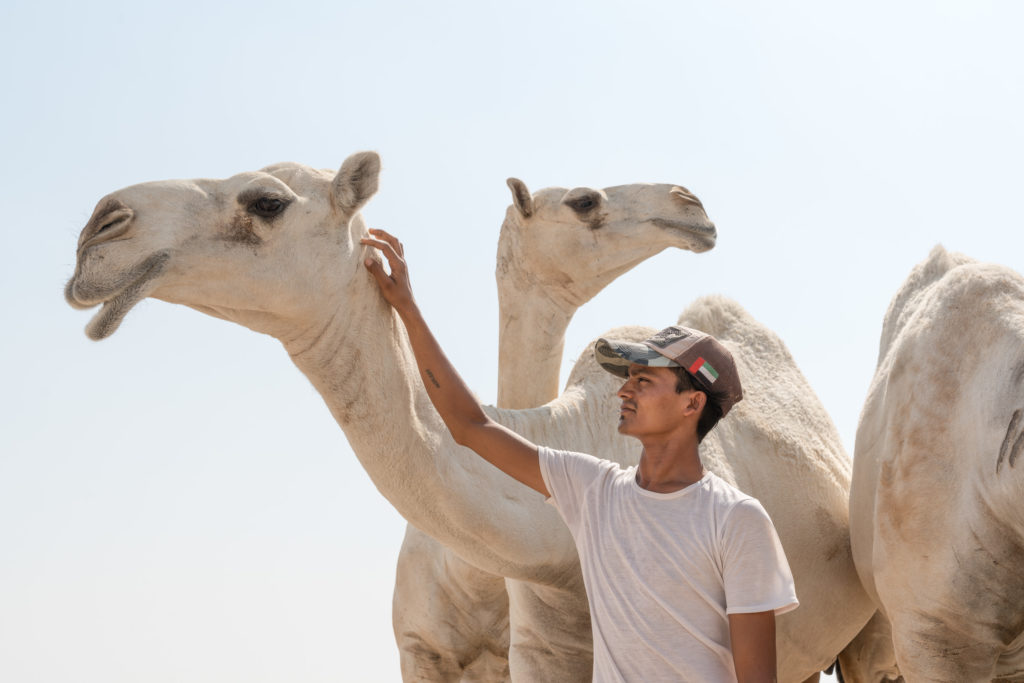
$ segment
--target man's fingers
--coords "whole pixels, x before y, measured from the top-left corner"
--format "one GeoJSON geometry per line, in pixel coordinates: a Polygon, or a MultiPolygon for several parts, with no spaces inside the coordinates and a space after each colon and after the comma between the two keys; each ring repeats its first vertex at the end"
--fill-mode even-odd
{"type": "Polygon", "coordinates": [[[379,285],[383,287],[390,278],[383,268],[381,262],[373,259],[367,259],[365,263],[366,268],[377,281],[379,285]]]}
{"type": "Polygon", "coordinates": [[[361,238],[360,243],[364,245],[372,246],[380,250],[388,261],[393,273],[397,267],[404,267],[404,263],[393,245],[389,242],[371,238],[361,238]]]}
{"type": "Polygon", "coordinates": [[[404,248],[400,241],[394,236],[384,230],[372,228],[370,228],[369,232],[381,240],[386,241],[394,250],[396,254],[404,256],[404,248]]]}

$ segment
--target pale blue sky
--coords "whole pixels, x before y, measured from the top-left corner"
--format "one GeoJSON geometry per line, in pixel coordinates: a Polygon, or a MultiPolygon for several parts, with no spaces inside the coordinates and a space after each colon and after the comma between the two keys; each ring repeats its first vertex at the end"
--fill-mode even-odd
{"type": "Polygon", "coordinates": [[[477,393],[490,402],[495,396],[497,323],[493,270],[497,232],[510,196],[503,180],[513,174],[532,187],[667,182],[685,185],[700,196],[720,231],[719,247],[707,254],[665,252],[616,282],[580,312],[569,331],[566,367],[587,342],[615,324],[665,326],[700,293],[727,293],[782,336],[837,424],[849,450],[874,362],[882,317],[895,289],[935,243],[1024,271],[1021,160],[1024,156],[1024,53],[1018,40],[1024,9],[1018,2],[763,3],[607,2],[292,3],[5,3],[0,31],[5,96],[0,115],[6,219],[0,273],[3,311],[0,455],[0,681],[394,681],[399,673],[390,627],[390,587],[404,523],[369,482],[319,398],[274,341],[185,309],[148,301],[131,314],[116,336],[97,345],[81,332],[89,316],[63,304],[61,288],[72,271],[76,236],[101,195],[128,184],[172,177],[222,177],[286,160],[336,168],[353,150],[376,149],[385,159],[380,192],[365,212],[369,222],[399,233],[408,248],[419,297],[441,340],[477,393]]]}

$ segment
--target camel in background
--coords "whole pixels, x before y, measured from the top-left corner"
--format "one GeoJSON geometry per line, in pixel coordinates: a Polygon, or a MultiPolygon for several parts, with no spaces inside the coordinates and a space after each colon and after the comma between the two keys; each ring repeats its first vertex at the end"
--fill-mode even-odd
{"type": "Polygon", "coordinates": [[[879,628],[891,625],[893,653],[900,672],[909,681],[963,682],[1024,679],[1024,506],[1024,472],[1015,468],[1024,445],[1024,277],[1008,268],[977,262],[938,246],[915,268],[891,302],[884,319],[877,366],[857,431],[850,505],[852,543],[857,570],[866,589],[881,610],[879,628]]]}
{"type": "MultiPolygon", "coordinates": [[[[701,253],[714,247],[717,233],[696,196],[679,185],[641,183],[605,188],[546,188],[531,194],[521,179],[508,178],[513,199],[500,230],[496,271],[499,305],[499,354],[498,407],[534,408],[556,398],[566,329],[575,312],[618,276],[670,246],[701,253]]],[[[511,646],[520,656],[533,658],[532,669],[563,677],[579,675],[592,656],[589,623],[583,624],[575,613],[562,625],[563,615],[551,613],[526,584],[512,580],[507,591],[504,578],[478,569],[413,526],[408,525],[397,565],[393,605],[393,626],[405,680],[458,681],[496,681],[509,679],[509,591],[517,614],[511,646]]]]}

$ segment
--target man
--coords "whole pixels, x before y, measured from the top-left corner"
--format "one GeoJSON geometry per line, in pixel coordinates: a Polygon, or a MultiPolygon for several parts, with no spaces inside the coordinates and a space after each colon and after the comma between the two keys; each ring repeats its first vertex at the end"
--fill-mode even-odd
{"type": "Polygon", "coordinates": [[[677,327],[667,328],[641,345],[600,339],[594,351],[603,368],[626,379],[617,395],[622,399],[618,431],[639,439],[643,447],[639,465],[627,469],[591,456],[539,447],[488,418],[436,342],[413,299],[401,242],[385,231],[372,230],[362,243],[380,250],[389,263],[390,275],[375,258],[364,263],[403,321],[428,395],[455,439],[513,477],[550,498],[571,530],[579,553],[592,617],[595,681],[775,681],[775,615],[798,607],[790,570],[772,523],[759,503],[703,469],[697,448],[700,441],[743,395],[732,355],[716,340],[698,331],[677,327]]]}

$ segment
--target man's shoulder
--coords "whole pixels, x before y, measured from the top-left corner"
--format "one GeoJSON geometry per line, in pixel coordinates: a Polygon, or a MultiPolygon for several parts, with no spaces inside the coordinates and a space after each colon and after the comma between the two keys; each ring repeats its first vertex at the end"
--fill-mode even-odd
{"type": "Polygon", "coordinates": [[[709,487],[715,498],[724,502],[737,502],[747,499],[753,499],[750,495],[745,493],[734,485],[713,472],[708,472],[709,487]]]}
{"type": "Polygon", "coordinates": [[[607,485],[618,481],[623,472],[615,462],[597,458],[588,454],[542,447],[538,449],[541,474],[550,496],[549,500],[559,511],[569,526],[570,530],[574,530],[586,505],[586,500],[595,487],[600,490],[605,489],[607,485]]]}
{"type": "Polygon", "coordinates": [[[562,450],[542,446],[538,448],[539,456],[542,468],[542,474],[555,476],[560,472],[564,476],[574,479],[591,479],[618,473],[622,469],[618,463],[581,452],[562,450]]]}
{"type": "Polygon", "coordinates": [[[619,468],[618,463],[583,452],[559,449],[546,446],[539,446],[538,451],[541,457],[553,460],[577,461],[601,467],[606,467],[619,468]]]}
{"type": "Polygon", "coordinates": [[[716,481],[711,486],[716,517],[720,520],[720,539],[723,540],[728,537],[743,536],[750,533],[759,533],[763,530],[773,526],[770,516],[760,501],[719,477],[715,477],[716,481]]]}
{"type": "Polygon", "coordinates": [[[715,505],[731,513],[736,510],[758,510],[764,512],[763,507],[758,500],[712,472],[709,476],[709,490],[713,498],[715,505]]]}

